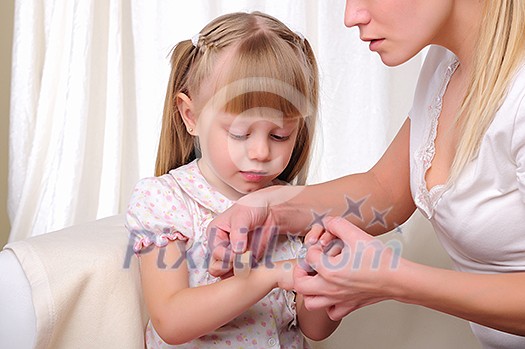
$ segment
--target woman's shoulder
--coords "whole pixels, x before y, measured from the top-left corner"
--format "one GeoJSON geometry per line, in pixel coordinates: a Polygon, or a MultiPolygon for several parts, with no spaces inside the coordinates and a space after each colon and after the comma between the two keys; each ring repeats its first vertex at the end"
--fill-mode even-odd
{"type": "Polygon", "coordinates": [[[500,108],[498,111],[499,114],[512,115],[516,116],[514,122],[525,122],[525,61],[524,63],[517,69],[510,82],[504,99],[500,108]]]}
{"type": "Polygon", "coordinates": [[[510,82],[508,94],[513,94],[517,95],[522,101],[525,96],[525,59],[517,69],[516,72],[513,77],[511,82],[510,82]]]}

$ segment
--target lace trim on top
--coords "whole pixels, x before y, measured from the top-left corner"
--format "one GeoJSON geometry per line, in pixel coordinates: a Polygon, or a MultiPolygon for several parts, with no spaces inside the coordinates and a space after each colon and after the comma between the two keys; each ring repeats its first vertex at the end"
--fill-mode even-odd
{"type": "Polygon", "coordinates": [[[446,188],[446,184],[435,185],[429,191],[427,187],[426,176],[427,172],[431,166],[435,153],[435,141],[437,134],[438,121],[442,108],[443,96],[450,80],[452,76],[459,64],[458,58],[454,58],[445,71],[445,75],[440,88],[428,108],[429,110],[430,121],[427,140],[418,151],[416,155],[417,159],[418,173],[420,177],[418,182],[419,184],[418,193],[415,199],[417,205],[426,215],[430,219],[433,215],[434,209],[446,188]]]}

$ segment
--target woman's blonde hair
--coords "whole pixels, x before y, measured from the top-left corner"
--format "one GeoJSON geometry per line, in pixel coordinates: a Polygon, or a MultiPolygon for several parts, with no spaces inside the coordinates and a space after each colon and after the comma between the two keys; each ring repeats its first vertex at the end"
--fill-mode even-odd
{"type": "Polygon", "coordinates": [[[175,46],[171,55],[171,70],[164,107],[162,126],[155,170],[155,176],[164,175],[172,169],[188,163],[196,158],[196,144],[192,136],[188,134],[177,106],[177,95],[181,92],[191,97],[197,94],[206,80],[213,72],[216,65],[218,55],[227,47],[233,47],[234,51],[214,85],[215,93],[224,92],[225,98],[224,110],[238,114],[251,108],[266,107],[280,110],[286,118],[299,117],[299,130],[291,158],[288,165],[278,178],[284,181],[303,184],[306,178],[318,108],[318,73],[317,64],[311,47],[307,40],[292,31],[280,21],[268,15],[258,12],[252,13],[233,13],[218,17],[201,30],[197,40],[185,40],[175,46]]]}
{"type": "Polygon", "coordinates": [[[475,53],[472,77],[458,115],[457,121],[462,131],[451,171],[451,178],[455,179],[468,162],[477,156],[482,139],[494,118],[497,111],[501,105],[514,75],[523,62],[525,50],[525,36],[522,32],[525,28],[525,0],[485,0],[482,23],[475,53]]]}

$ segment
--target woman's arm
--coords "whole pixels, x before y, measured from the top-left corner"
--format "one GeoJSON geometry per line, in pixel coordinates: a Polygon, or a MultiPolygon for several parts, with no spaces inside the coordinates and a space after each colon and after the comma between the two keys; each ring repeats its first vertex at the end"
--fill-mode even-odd
{"type": "Polygon", "coordinates": [[[406,303],[420,305],[503,331],[525,336],[525,273],[491,274],[475,274],[428,267],[402,259],[395,251],[348,222],[339,218],[333,218],[326,223],[327,230],[343,241],[344,246],[340,254],[333,256],[325,255],[321,246],[313,246],[308,250],[306,261],[316,269],[318,274],[310,277],[303,269],[295,273],[295,287],[297,291],[304,294],[305,304],[309,309],[327,309],[331,319],[340,319],[349,313],[364,306],[384,300],[396,300],[406,303]]]}
{"type": "Polygon", "coordinates": [[[393,298],[406,303],[420,305],[502,331],[518,335],[525,336],[525,272],[498,274],[477,274],[434,268],[406,261],[400,273],[400,278],[396,283],[399,288],[393,298]]]}
{"type": "Polygon", "coordinates": [[[163,249],[155,247],[150,251],[140,255],[141,280],[144,297],[154,328],[165,342],[171,344],[181,344],[189,341],[211,332],[232,320],[260,300],[274,288],[278,286],[292,288],[292,270],[283,266],[284,262],[275,263],[273,268],[259,267],[251,270],[247,277],[233,277],[208,285],[190,288],[188,282],[187,260],[183,259],[185,246],[184,242],[177,240],[169,243],[163,249]],[[176,269],[171,267],[177,265],[176,269]]]}
{"type": "Polygon", "coordinates": [[[263,226],[255,252],[258,257],[263,256],[270,233],[277,231],[284,234],[290,232],[304,234],[310,225],[325,214],[332,216],[341,216],[371,234],[376,235],[389,231],[406,221],[415,210],[410,188],[409,140],[411,120],[407,119],[385,153],[375,166],[365,173],[349,175],[335,180],[315,185],[303,186],[274,186],[254,192],[243,197],[236,204],[212,221],[208,229],[208,234],[215,234],[217,244],[213,250],[213,261],[210,266],[210,272],[214,275],[222,275],[231,268],[223,268],[228,242],[236,253],[244,252],[247,248],[247,238],[253,236],[245,232],[263,226]]]}
{"type": "Polygon", "coordinates": [[[345,176],[335,180],[305,187],[293,198],[275,206],[270,202],[269,208],[278,225],[285,230],[294,231],[302,231],[310,225],[315,218],[314,213],[332,216],[341,216],[372,235],[378,235],[391,230],[406,221],[415,210],[410,189],[409,139],[410,133],[410,121],[408,117],[387,150],[378,162],[367,172],[345,176]],[[382,214],[384,219],[378,219],[382,214]]]}

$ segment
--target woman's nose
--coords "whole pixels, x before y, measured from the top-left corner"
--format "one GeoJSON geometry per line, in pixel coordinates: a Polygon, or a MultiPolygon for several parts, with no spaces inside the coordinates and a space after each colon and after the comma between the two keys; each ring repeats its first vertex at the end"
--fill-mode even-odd
{"type": "Polygon", "coordinates": [[[368,10],[364,6],[363,1],[359,0],[347,0],[346,5],[344,19],[345,26],[350,27],[366,24],[370,21],[370,14],[368,10]]]}
{"type": "Polygon", "coordinates": [[[270,147],[268,139],[261,139],[267,137],[254,137],[249,139],[247,146],[247,150],[248,156],[251,160],[261,161],[261,162],[270,160],[270,147]]]}

